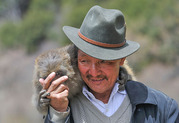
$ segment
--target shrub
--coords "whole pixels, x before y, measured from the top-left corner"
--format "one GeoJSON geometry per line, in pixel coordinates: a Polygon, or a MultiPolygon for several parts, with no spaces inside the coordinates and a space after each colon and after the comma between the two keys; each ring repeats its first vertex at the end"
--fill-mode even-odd
{"type": "Polygon", "coordinates": [[[47,11],[31,11],[33,12],[29,13],[27,17],[25,18],[20,27],[20,31],[19,36],[22,43],[22,44],[26,46],[27,48],[28,53],[35,51],[35,50],[42,40],[43,39],[45,38],[47,31],[50,25],[53,21],[53,14],[51,12],[47,11]]]}
{"type": "Polygon", "coordinates": [[[12,23],[12,22],[8,22],[6,23],[1,27],[0,34],[0,39],[2,47],[6,48],[10,48],[14,47],[18,45],[18,39],[17,41],[18,37],[17,39],[18,35],[17,37],[18,33],[18,26],[12,23]]]}

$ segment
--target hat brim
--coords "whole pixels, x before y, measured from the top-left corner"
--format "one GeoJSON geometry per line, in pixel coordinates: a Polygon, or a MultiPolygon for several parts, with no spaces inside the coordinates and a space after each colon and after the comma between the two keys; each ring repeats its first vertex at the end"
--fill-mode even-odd
{"type": "Polygon", "coordinates": [[[125,45],[121,46],[123,47],[115,48],[111,48],[101,47],[87,42],[79,37],[78,34],[79,29],[77,28],[72,27],[68,26],[64,26],[63,29],[63,30],[66,35],[75,45],[77,47],[82,51],[87,54],[98,59],[107,60],[115,60],[123,58],[128,56],[132,54],[138,50],[140,46],[137,42],[127,40],[125,45]]]}

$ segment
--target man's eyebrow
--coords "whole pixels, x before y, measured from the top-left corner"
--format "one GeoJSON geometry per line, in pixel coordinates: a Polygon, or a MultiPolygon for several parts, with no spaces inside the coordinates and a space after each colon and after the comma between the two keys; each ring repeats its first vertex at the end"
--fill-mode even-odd
{"type": "Polygon", "coordinates": [[[78,55],[82,58],[84,58],[88,56],[84,54],[80,54],[82,55],[78,55]]]}
{"type": "Polygon", "coordinates": [[[86,57],[87,55],[83,53],[78,53],[78,55],[82,57],[86,57]]]}

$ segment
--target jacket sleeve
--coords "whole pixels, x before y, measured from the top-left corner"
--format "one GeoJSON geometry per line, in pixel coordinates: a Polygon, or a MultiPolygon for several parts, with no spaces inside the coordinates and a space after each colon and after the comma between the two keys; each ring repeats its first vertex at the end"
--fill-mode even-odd
{"type": "Polygon", "coordinates": [[[49,107],[49,110],[44,122],[45,123],[70,123],[70,109],[69,106],[66,112],[59,112],[54,109],[51,107],[49,107]]]}
{"type": "Polygon", "coordinates": [[[167,114],[167,121],[166,119],[167,123],[179,123],[179,110],[178,105],[176,101],[172,99],[168,106],[168,109],[166,110],[167,114]]]}

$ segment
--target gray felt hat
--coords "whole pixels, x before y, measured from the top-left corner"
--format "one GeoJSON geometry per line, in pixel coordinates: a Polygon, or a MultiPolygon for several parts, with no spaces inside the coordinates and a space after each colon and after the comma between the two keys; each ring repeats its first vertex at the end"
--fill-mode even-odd
{"type": "Polygon", "coordinates": [[[93,57],[104,60],[114,60],[129,56],[130,55],[138,50],[140,46],[137,42],[130,41],[125,39],[126,29],[126,27],[123,13],[121,11],[113,9],[106,9],[99,6],[93,6],[88,12],[80,28],[80,29],[68,26],[63,26],[63,30],[69,39],[81,50],[87,54],[93,57]]]}

